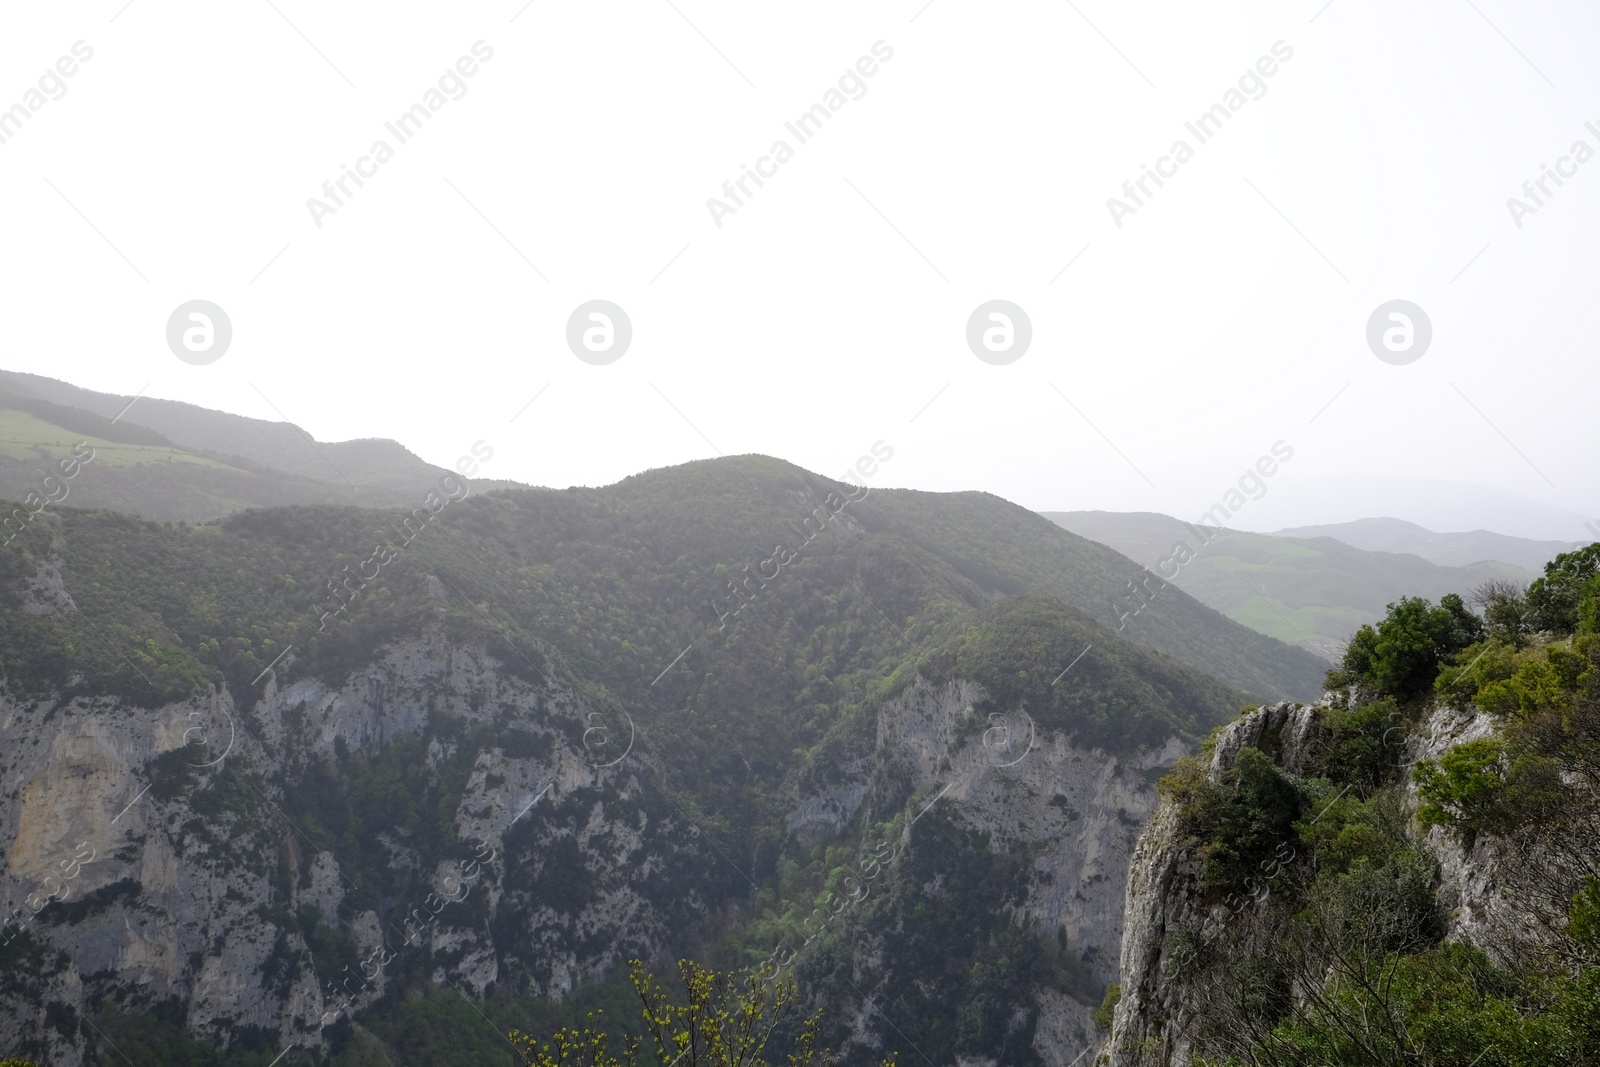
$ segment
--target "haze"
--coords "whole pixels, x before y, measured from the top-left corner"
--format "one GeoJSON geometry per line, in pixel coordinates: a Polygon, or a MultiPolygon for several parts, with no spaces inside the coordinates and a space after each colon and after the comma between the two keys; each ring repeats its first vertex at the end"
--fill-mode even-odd
{"type": "Polygon", "coordinates": [[[1387,514],[1431,525],[1575,540],[1600,509],[1592,450],[1571,438],[1596,388],[1593,233],[1600,218],[1600,159],[1575,163],[1534,214],[1514,219],[1506,202],[1583,141],[1600,152],[1600,83],[1591,60],[1600,14],[1580,3],[1430,2],[1399,7],[1357,0],[1238,4],[1223,12],[1176,4],[978,5],[951,0],[770,8],[686,0],[581,6],[542,0],[429,6],[105,2],[11,9],[0,45],[0,108],[12,107],[81,40],[94,54],[0,144],[6,228],[4,366],[115,393],[166,397],[301,426],[321,440],[389,436],[443,466],[483,439],[496,451],[490,476],[544,485],[605,484],[643,469],[717,455],[764,452],[835,477],[880,439],[895,450],[883,483],[932,490],[984,489],[1037,509],[1151,510],[1191,519],[1212,506],[1279,440],[1294,451],[1231,524],[1256,531],[1387,514]],[[214,300],[231,318],[234,339],[221,360],[191,367],[167,349],[167,317],[190,299],[214,300]],[[1019,304],[1033,325],[1030,349],[1003,367],[980,361],[966,344],[968,316],[992,298],[1019,304]],[[634,338],[616,362],[590,366],[567,349],[567,318],[591,298],[625,308],[634,338]],[[1433,327],[1429,350],[1405,366],[1380,361],[1365,340],[1373,310],[1399,298],[1423,307],[1433,327]],[[493,53],[403,146],[385,130],[482,41],[493,53]],[[1185,130],[1281,43],[1293,53],[1203,145],[1185,130]],[[882,46],[893,52],[804,145],[784,129],[882,46]],[[1195,151],[1136,212],[1115,222],[1106,203],[1183,138],[1195,151]],[[306,203],[383,138],[395,151],[335,213],[315,220],[306,203]],[[735,213],[714,220],[706,204],[782,138],[795,150],[735,213]]]}

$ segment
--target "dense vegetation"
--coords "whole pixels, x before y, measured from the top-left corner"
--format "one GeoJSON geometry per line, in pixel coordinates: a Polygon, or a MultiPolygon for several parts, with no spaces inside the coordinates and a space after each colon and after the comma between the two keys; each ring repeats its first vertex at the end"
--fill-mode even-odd
{"type": "MultiPolygon", "coordinates": [[[[766,1052],[783,1024],[798,1011],[799,994],[795,982],[752,978],[739,972],[716,973],[687,960],[678,963],[684,994],[681,1000],[669,995],[638,959],[631,962],[630,979],[640,1005],[645,1041],[616,1039],[596,1012],[583,1029],[562,1028],[547,1041],[515,1031],[509,1037],[531,1067],[637,1067],[641,1042],[650,1048],[658,1062],[695,1067],[757,1067],[777,1061],[766,1052]]],[[[837,1062],[827,1050],[816,1047],[822,1018],[820,1011],[800,1020],[793,1048],[783,1059],[792,1067],[837,1062]]],[[[883,1061],[884,1067],[893,1067],[898,1058],[893,1054],[883,1061]]]]}
{"type": "MultiPolygon", "coordinates": [[[[873,492],[823,527],[801,525],[838,486],[780,462],[743,457],[643,475],[604,490],[499,492],[451,502],[434,517],[333,507],[248,511],[208,525],[156,524],[112,513],[51,509],[0,554],[0,653],[9,694],[41,715],[55,696],[105,696],[150,707],[217,685],[248,710],[261,694],[268,666],[280,690],[310,676],[339,687],[393,641],[428,636],[488,650],[512,677],[569,687],[610,724],[624,713],[639,727],[628,790],[571,789],[505,834],[498,905],[475,892],[448,912],[451,925],[491,932],[499,957],[492,995],[474,1004],[434,980],[456,958],[407,947],[389,967],[385,997],[327,1030],[335,1062],[512,1064],[508,1030],[544,1033],[627,999],[623,977],[593,975],[559,1008],[535,996],[568,951],[585,960],[601,949],[568,923],[528,921],[541,908],[572,916],[607,887],[602,862],[572,843],[600,804],[613,823],[650,825],[648,869],[621,874],[671,927],[662,951],[726,969],[756,966],[779,946],[799,947],[850,871],[878,861],[884,869],[870,899],[831,924],[793,959],[807,996],[826,1009],[823,1038],[838,1045],[853,993],[849,952],[864,934],[892,927],[891,966],[871,977],[881,1002],[931,1055],[1005,1047],[1012,1062],[1032,1062],[1030,998],[1046,987],[1093,1006],[1104,993],[1063,931],[1036,929],[1012,917],[1035,855],[973,834],[941,809],[920,816],[907,849],[888,860],[877,851],[927,803],[894,765],[877,770],[866,815],[828,840],[799,842],[783,829],[794,802],[873,750],[877,710],[916,682],[977,681],[989,695],[972,720],[980,733],[989,713],[1025,709],[1039,729],[1117,753],[1205,733],[1247,699],[1244,693],[1101,625],[1131,564],[991,496],[873,492]],[[769,583],[744,579],[772,556],[779,542],[796,555],[769,583]],[[374,545],[400,550],[379,568],[374,545]]],[[[188,807],[184,836],[272,887],[259,912],[276,933],[264,976],[276,996],[313,974],[326,990],[357,962],[351,921],[368,908],[390,923],[430,892],[424,872],[472,854],[455,830],[467,773],[488,750],[534,759],[552,739],[526,732],[515,714],[494,710],[470,722],[436,712],[419,733],[326,758],[293,748],[268,767],[234,757],[219,771],[196,771],[182,750],[155,759],[147,769],[153,802],[188,807]],[[356,887],[336,910],[297,903],[316,853],[327,852],[356,887]]],[[[271,1062],[271,1037],[232,1029],[227,1050],[193,1032],[181,1009],[120,987],[92,1000],[92,1018],[61,1022],[99,1047],[91,1022],[137,1063],[271,1062]]],[[[1191,637],[1188,654],[1241,665],[1266,648],[1251,677],[1295,676],[1300,662],[1175,594],[1166,633],[1191,637]]],[[[40,953],[44,942],[21,936],[6,951],[40,953]]],[[[50,905],[40,921],[71,922],[64,905],[50,905]]],[[[780,1030],[781,1048],[798,1048],[799,1030],[780,1030]]],[[[288,707],[284,724],[294,736],[302,711],[288,707]]]]}
{"type": "Polygon", "coordinates": [[[1168,933],[1165,976],[1181,984],[1196,1009],[1197,1062],[1212,1064],[1380,1065],[1433,1064],[1533,1067],[1600,1064],[1600,544],[1558,557],[1526,592],[1501,582],[1473,590],[1474,615],[1459,596],[1398,601],[1379,624],[1361,629],[1328,682],[1352,698],[1321,715],[1307,773],[1289,774],[1265,751],[1247,747],[1220,778],[1209,777],[1202,761],[1184,761],[1162,784],[1179,806],[1181,832],[1203,862],[1202,891],[1231,915],[1226,938],[1187,926],[1168,933]],[[1438,826],[1478,864],[1492,864],[1519,918],[1488,925],[1478,944],[1446,937],[1450,918],[1438,896],[1437,858],[1423,831],[1438,826]],[[1494,730],[1403,771],[1412,724],[1440,703],[1459,708],[1474,704],[1492,717],[1494,730]]]}

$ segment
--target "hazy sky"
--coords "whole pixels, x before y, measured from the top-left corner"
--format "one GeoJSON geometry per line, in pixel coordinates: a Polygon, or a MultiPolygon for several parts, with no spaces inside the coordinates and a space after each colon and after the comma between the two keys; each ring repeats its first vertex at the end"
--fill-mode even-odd
{"type": "Polygon", "coordinates": [[[255,0],[216,4],[102,0],[76,5],[9,5],[0,54],[0,173],[5,210],[0,366],[299,424],[323,440],[387,436],[444,465],[483,439],[496,450],[483,474],[548,485],[603,484],[640,470],[724,453],[765,452],[834,476],[881,440],[894,450],[875,482],[935,490],[986,489],[1037,509],[1161,510],[1189,519],[1219,500],[1280,440],[1293,452],[1231,522],[1251,530],[1380,514],[1571,538],[1600,513],[1595,447],[1597,233],[1600,153],[1600,9],[1574,2],[1320,0],[1242,4],[900,2],[769,6],[692,0],[367,5],[255,0]],[[195,298],[215,302],[232,321],[229,349],[206,366],[180,361],[166,340],[173,310],[195,298]],[[573,311],[597,298],[622,307],[632,324],[630,347],[604,366],[578,359],[566,340],[573,311]],[[996,366],[968,347],[968,319],[989,300],[1011,301],[1029,316],[1032,342],[1019,359],[996,366]],[[1420,358],[1387,363],[1367,343],[1373,312],[1398,299],[1423,309],[1433,337],[1420,358]],[[817,104],[827,116],[804,142],[787,127],[817,104]],[[407,138],[386,127],[420,104],[407,138]]]}

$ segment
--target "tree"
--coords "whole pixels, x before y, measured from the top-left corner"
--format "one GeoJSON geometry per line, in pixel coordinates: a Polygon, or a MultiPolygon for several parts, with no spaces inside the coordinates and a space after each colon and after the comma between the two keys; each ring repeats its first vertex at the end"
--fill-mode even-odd
{"type": "Polygon", "coordinates": [[[1544,576],[1535,580],[1527,589],[1526,598],[1528,621],[1533,629],[1567,633],[1577,629],[1580,621],[1580,605],[1586,591],[1592,592],[1593,580],[1600,571],[1600,542],[1574,552],[1562,553],[1545,565],[1544,576]]]}
{"type": "MultiPolygon", "coordinates": [[[[632,960],[630,978],[643,1007],[644,1027],[660,1063],[681,1067],[758,1067],[773,1062],[764,1056],[776,1032],[797,1007],[798,991],[793,981],[786,982],[734,972],[721,973],[702,968],[690,960],[678,961],[686,999],[674,1002],[639,960],[632,960]]],[[[640,1041],[620,1040],[620,1055],[611,1052],[612,1038],[606,1031],[587,1026],[583,1030],[561,1029],[544,1045],[535,1037],[514,1030],[510,1037],[532,1067],[638,1067],[640,1041]]],[[[792,1067],[835,1062],[829,1052],[815,1049],[822,1017],[820,1010],[802,1021],[800,1032],[785,1060],[792,1067]]],[[[896,1056],[884,1060],[885,1067],[894,1067],[896,1056]]],[[[598,1026],[599,1014],[589,1016],[598,1026]]]]}
{"type": "Polygon", "coordinates": [[[1522,588],[1519,584],[1508,579],[1493,579],[1476,586],[1469,595],[1470,602],[1481,609],[1490,635],[1513,644],[1520,646],[1529,629],[1529,607],[1522,588]]]}
{"type": "Polygon", "coordinates": [[[1203,862],[1204,885],[1209,890],[1255,892],[1275,856],[1281,860],[1284,846],[1292,850],[1295,834],[1293,826],[1308,800],[1300,784],[1280,769],[1272,759],[1253,746],[1240,749],[1233,767],[1224,770],[1215,782],[1193,760],[1163,781],[1171,796],[1181,806],[1181,826],[1203,862]]]}
{"type": "Polygon", "coordinates": [[[1443,661],[1483,638],[1484,623],[1469,611],[1460,596],[1448,593],[1437,608],[1424,598],[1410,597],[1389,605],[1386,617],[1375,627],[1363,626],[1354,636],[1347,647],[1341,670],[1330,673],[1329,683],[1337,685],[1360,680],[1384,694],[1407,699],[1429,691],[1443,661]]]}

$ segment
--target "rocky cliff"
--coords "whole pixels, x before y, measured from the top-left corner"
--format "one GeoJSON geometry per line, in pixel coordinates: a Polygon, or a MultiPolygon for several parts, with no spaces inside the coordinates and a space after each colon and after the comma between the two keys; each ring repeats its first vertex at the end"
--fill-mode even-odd
{"type": "MultiPolygon", "coordinates": [[[[1283,936],[1282,916],[1274,913],[1276,883],[1266,875],[1227,898],[1206,890],[1201,857],[1182,832],[1179,805],[1164,798],[1141,835],[1129,866],[1120,968],[1121,993],[1110,1037],[1096,1062],[1111,1067],[1187,1067],[1198,1052],[1219,1053],[1209,1031],[1227,1011],[1218,1009],[1217,987],[1196,976],[1197,964],[1262,958],[1283,936]]],[[[1418,800],[1410,772],[1420,761],[1437,759],[1454,746],[1494,734],[1492,719],[1479,712],[1437,706],[1415,725],[1395,714],[1383,734],[1397,744],[1391,776],[1401,783],[1403,825],[1413,840],[1434,862],[1436,892],[1446,938],[1471,944],[1504,958],[1528,928],[1527,918],[1506,888],[1505,865],[1511,861],[1503,842],[1482,837],[1468,850],[1437,827],[1422,833],[1412,818],[1418,800]]],[[[1330,746],[1329,712],[1352,706],[1355,693],[1333,693],[1314,706],[1281,703],[1249,711],[1219,731],[1211,746],[1205,773],[1214,784],[1238,763],[1241,751],[1251,748],[1267,753],[1281,770],[1300,779],[1326,767],[1330,746]]],[[[1299,858],[1290,849],[1272,869],[1291,868],[1299,858]]]]}
{"type": "MultiPolygon", "coordinates": [[[[0,1024],[9,1046],[54,1064],[80,1065],[107,1013],[167,1010],[191,1033],[243,1050],[317,1050],[379,1002],[396,980],[444,983],[465,996],[562,997],[634,956],[657,958],[697,939],[723,937],[750,913],[742,871],[650,750],[649,724],[595,709],[556,676],[528,682],[483,646],[456,644],[441,629],[394,641],[337,687],[309,677],[281,687],[270,670],[251,694],[221,692],[152,708],[114,697],[0,698],[0,839],[10,842],[0,889],[10,902],[0,1024]]],[[[870,743],[808,787],[794,790],[780,835],[788,848],[865,838],[877,824],[891,827],[881,876],[791,958],[812,999],[827,1001],[829,960],[848,957],[855,994],[839,1014],[845,1046],[864,1057],[870,1048],[918,1042],[911,1019],[884,1001],[925,980],[892,944],[917,928],[918,904],[956,900],[959,871],[1005,856],[1017,866],[1001,900],[961,900],[965,922],[983,925],[997,914],[1073,963],[1069,982],[1027,974],[1008,987],[1005,1028],[1043,1063],[1066,1067],[1093,1043],[1092,1005],[1115,972],[1125,878],[1137,830],[1157,802],[1150,775],[1185,751],[1180,738],[1124,757],[1075,744],[1019,707],[996,709],[973,681],[920,680],[878,707],[870,743]],[[885,929],[883,908],[903,916],[885,929]]],[[[966,1053],[962,1063],[1005,1063],[991,1054],[966,1053]]]]}
{"type": "MultiPolygon", "coordinates": [[[[901,846],[911,852],[880,910],[865,909],[847,949],[828,962],[846,961],[862,1006],[862,1026],[850,1036],[853,1042],[896,1047],[893,1017],[865,1010],[883,1000],[923,1001],[953,1015],[962,1000],[928,973],[919,996],[909,994],[906,969],[895,967],[896,956],[916,954],[917,938],[907,935],[906,913],[961,892],[956,872],[939,868],[940,830],[1018,864],[1017,878],[988,904],[1013,928],[1038,931],[1067,950],[1079,969],[1060,983],[1034,982],[1027,995],[1007,1005],[1006,1039],[1032,1049],[1044,1064],[1065,1066],[1075,1061],[1096,1041],[1092,1015],[1100,990],[1115,978],[1125,878],[1138,829],[1156,804],[1152,770],[1166,766],[1189,749],[1179,738],[1123,758],[1074,744],[1062,733],[1044,731],[1022,708],[979,714],[983,691],[966,683],[923,683],[886,706],[878,717],[874,765],[865,798],[877,807],[869,822],[903,806],[908,817],[901,846]]],[[[1009,1063],[999,1048],[958,1050],[957,1062],[975,1064],[1009,1063]]],[[[970,870],[976,857],[950,857],[970,870]]]]}
{"type": "Polygon", "coordinates": [[[76,1064],[82,1056],[79,1017],[105,996],[131,1007],[176,1000],[192,1032],[287,1046],[319,1044],[322,1026],[383,996],[388,953],[410,951],[431,961],[432,977],[478,997],[511,974],[528,994],[560,994],[632,953],[650,954],[676,912],[703,914],[706,903],[662,884],[715,856],[689,835],[683,817],[640,807],[648,769],[605,760],[628,739],[591,716],[568,688],[525,684],[481,648],[456,647],[436,633],[395,643],[338,689],[309,678],[280,690],[273,676],[243,709],[225,692],[151,709],[111,698],[16,701],[0,693],[0,775],[16,786],[0,798],[0,835],[11,842],[2,889],[16,905],[6,934],[28,949],[12,962],[0,1008],[3,1030],[47,1046],[50,1063],[76,1064]],[[417,746],[414,788],[430,789],[447,772],[460,779],[447,814],[451,839],[442,849],[405,825],[368,843],[402,878],[364,887],[342,863],[326,805],[309,796],[308,768],[380,760],[402,741],[417,746]],[[576,860],[595,880],[555,904],[528,892],[554,854],[576,860]],[[460,760],[470,737],[491,730],[494,738],[460,760]]]}

